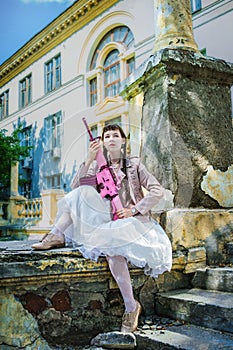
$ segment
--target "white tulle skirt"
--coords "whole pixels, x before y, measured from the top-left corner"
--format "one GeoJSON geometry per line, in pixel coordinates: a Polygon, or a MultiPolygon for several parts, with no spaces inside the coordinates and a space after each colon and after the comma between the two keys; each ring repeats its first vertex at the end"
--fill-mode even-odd
{"type": "Polygon", "coordinates": [[[110,211],[110,201],[102,198],[92,186],[81,186],[68,193],[58,204],[58,209],[57,220],[58,224],[62,216],[69,215],[72,220],[72,224],[63,231],[67,239],[73,241],[73,246],[81,252],[84,257],[92,260],[97,261],[100,256],[123,256],[133,265],[137,267],[144,268],[144,274],[156,277],[166,271],[170,271],[172,263],[172,251],[171,244],[166,234],[160,225],[156,221],[152,220],[145,223],[134,217],[112,221],[110,211]]]}

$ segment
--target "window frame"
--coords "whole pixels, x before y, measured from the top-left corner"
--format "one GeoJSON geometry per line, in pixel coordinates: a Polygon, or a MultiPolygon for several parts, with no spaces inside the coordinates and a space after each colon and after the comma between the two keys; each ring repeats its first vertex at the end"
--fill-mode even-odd
{"type": "Polygon", "coordinates": [[[124,46],[126,51],[131,48],[134,44],[134,37],[132,32],[129,27],[123,25],[121,26],[117,26],[108,31],[102,38],[99,42],[92,56],[89,67],[89,71],[96,69],[96,63],[101,52],[104,47],[109,44],[115,44],[119,43],[123,45],[124,46]],[[132,39],[128,42],[127,43],[127,38],[131,38],[132,39]]]}
{"type": "Polygon", "coordinates": [[[119,58],[119,51],[116,49],[112,49],[108,54],[105,59],[103,67],[103,71],[104,91],[104,98],[109,97],[113,97],[118,95],[119,91],[121,78],[120,65],[120,59],[119,59],[112,63],[107,65],[108,66],[105,65],[108,58],[113,54],[114,50],[116,52],[119,58]],[[117,70],[114,72],[115,68],[117,70]],[[116,79],[113,78],[117,77],[116,78],[116,79]]]}
{"type": "Polygon", "coordinates": [[[132,56],[130,57],[125,60],[126,68],[126,75],[127,77],[134,72],[135,68],[135,56],[132,56]],[[133,69],[131,69],[131,65],[133,62],[133,69]]]}
{"type": "Polygon", "coordinates": [[[4,120],[3,119],[8,117],[9,115],[9,89],[5,91],[0,95],[0,120],[4,120]]]}
{"type": "Polygon", "coordinates": [[[60,148],[61,148],[62,126],[62,115],[61,111],[58,112],[53,114],[46,117],[44,121],[45,129],[45,143],[44,150],[47,151],[52,151],[55,147],[60,148]]]}
{"type": "Polygon", "coordinates": [[[23,146],[28,147],[32,147],[29,150],[29,157],[32,157],[33,149],[34,138],[33,137],[33,132],[32,125],[29,125],[21,130],[20,135],[20,145],[23,146]]]}
{"type": "Polygon", "coordinates": [[[47,94],[58,89],[62,84],[61,71],[61,54],[59,53],[51,59],[45,63],[44,67],[45,75],[45,93],[47,94]]]}
{"type": "Polygon", "coordinates": [[[90,105],[91,107],[95,105],[97,102],[97,76],[95,76],[90,79],[89,80],[89,93],[90,105]],[[94,84],[92,86],[92,82],[96,83],[94,84]],[[94,89],[92,88],[93,86],[94,85],[94,89]]]}
{"type": "Polygon", "coordinates": [[[62,187],[62,174],[60,173],[55,173],[57,174],[53,174],[45,177],[46,179],[46,188],[47,190],[54,189],[61,189],[62,187]]]}
{"type": "Polygon", "coordinates": [[[120,88],[120,83],[130,75],[135,69],[135,60],[134,43],[135,39],[133,33],[129,27],[122,25],[110,29],[100,40],[91,56],[88,65],[87,78],[88,90],[87,103],[90,108],[102,102],[107,98],[113,98],[118,97],[120,88]],[[107,67],[104,67],[107,57],[114,50],[118,50],[119,61],[107,67]],[[117,68],[117,79],[111,79],[110,77],[112,69],[113,71],[115,65],[117,68]],[[91,82],[95,80],[96,84],[96,88],[92,90],[91,82]],[[133,69],[130,69],[131,61],[133,61],[133,69]]]}
{"type": "Polygon", "coordinates": [[[26,76],[26,77],[19,81],[19,108],[23,108],[25,107],[32,102],[32,75],[30,72],[30,74],[26,76]],[[24,85],[26,86],[23,86],[24,85]]]}

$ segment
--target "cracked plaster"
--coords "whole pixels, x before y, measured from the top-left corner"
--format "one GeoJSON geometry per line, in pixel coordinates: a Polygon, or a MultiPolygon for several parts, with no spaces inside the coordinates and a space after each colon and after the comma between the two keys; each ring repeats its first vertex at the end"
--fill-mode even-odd
{"type": "Polygon", "coordinates": [[[216,200],[222,207],[233,207],[233,165],[229,166],[227,171],[223,172],[220,169],[214,170],[213,166],[209,166],[207,170],[207,174],[203,178],[201,185],[201,189],[212,198],[216,200]]]}

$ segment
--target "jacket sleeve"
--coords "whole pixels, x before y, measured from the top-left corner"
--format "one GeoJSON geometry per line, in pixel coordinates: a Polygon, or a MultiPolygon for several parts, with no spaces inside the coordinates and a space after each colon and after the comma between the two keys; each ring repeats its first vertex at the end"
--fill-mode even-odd
{"type": "Polygon", "coordinates": [[[96,161],[93,161],[89,168],[86,167],[84,162],[81,164],[77,172],[73,178],[71,182],[71,188],[74,189],[80,186],[80,179],[84,177],[90,177],[95,175],[98,169],[98,166],[96,161]]]}
{"type": "Polygon", "coordinates": [[[143,215],[145,214],[152,209],[152,207],[159,203],[159,201],[163,198],[164,194],[164,189],[157,180],[146,168],[140,161],[138,167],[138,174],[140,185],[148,191],[145,195],[141,200],[136,203],[135,208],[143,215]]]}

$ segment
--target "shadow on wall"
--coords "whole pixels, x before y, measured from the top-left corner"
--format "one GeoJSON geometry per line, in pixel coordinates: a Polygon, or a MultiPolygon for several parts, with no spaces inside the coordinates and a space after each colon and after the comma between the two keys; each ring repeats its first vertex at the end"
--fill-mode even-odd
{"type": "Polygon", "coordinates": [[[226,253],[226,244],[233,241],[233,223],[232,223],[214,231],[206,240],[206,245],[207,265],[217,266],[228,263],[228,261],[226,261],[227,254],[226,253]]]}

